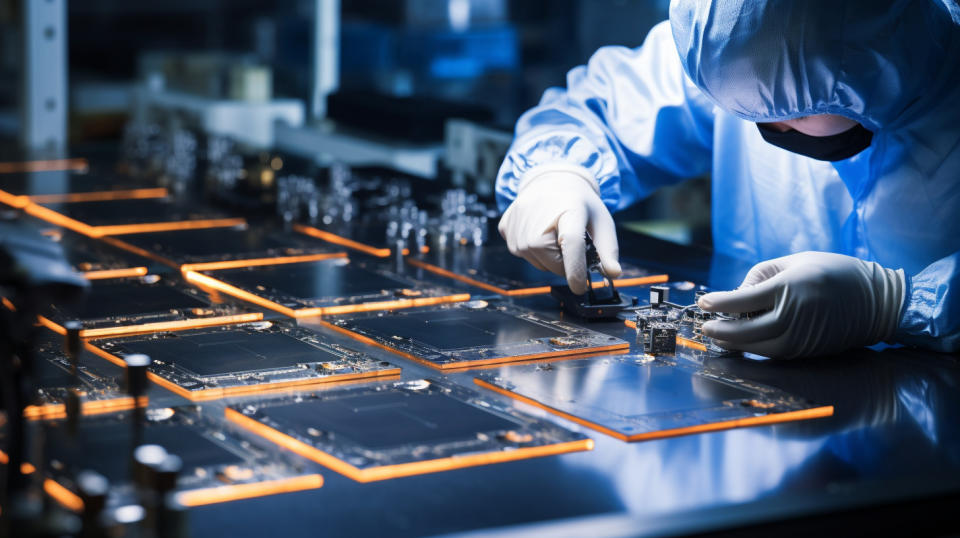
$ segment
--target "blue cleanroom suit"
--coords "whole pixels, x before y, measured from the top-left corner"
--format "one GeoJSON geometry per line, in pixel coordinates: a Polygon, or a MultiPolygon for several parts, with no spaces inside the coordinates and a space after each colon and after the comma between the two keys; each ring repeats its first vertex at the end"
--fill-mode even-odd
{"type": "Polygon", "coordinates": [[[904,271],[907,285],[894,341],[948,351],[960,350],[960,4],[950,0],[881,1],[680,0],[672,2],[669,21],[657,25],[639,48],[605,47],[597,51],[586,65],[570,70],[566,89],[548,89],[537,106],[524,114],[517,123],[515,140],[499,172],[495,193],[502,210],[511,204],[524,173],[543,164],[562,162],[584,167],[597,180],[602,203],[612,211],[626,207],[660,187],[711,172],[714,249],[755,263],[801,251],[825,251],[848,255],[904,271]],[[858,122],[874,133],[870,148],[839,162],[819,161],[775,147],[761,138],[755,122],[772,122],[818,114],[842,115],[858,122]]]}

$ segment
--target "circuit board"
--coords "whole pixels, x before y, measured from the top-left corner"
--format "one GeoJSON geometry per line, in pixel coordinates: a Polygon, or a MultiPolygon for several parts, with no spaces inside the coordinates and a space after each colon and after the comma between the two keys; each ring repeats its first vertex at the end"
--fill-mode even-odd
{"type": "Polygon", "coordinates": [[[727,377],[721,372],[680,359],[642,354],[630,354],[546,363],[504,366],[478,375],[474,380],[477,385],[542,409],[559,416],[624,441],[641,441],[742,427],[811,419],[833,415],[833,406],[821,406],[770,387],[741,379],[727,377]]]}
{"type": "Polygon", "coordinates": [[[321,320],[325,324],[362,341],[387,349],[404,357],[438,369],[460,369],[509,362],[592,353],[626,350],[630,344],[620,339],[565,322],[547,319],[533,312],[509,304],[490,301],[471,301],[427,308],[347,315],[321,320]]]}
{"type": "Polygon", "coordinates": [[[361,261],[340,257],[320,261],[285,263],[263,266],[186,273],[187,280],[199,286],[214,289],[294,317],[300,317],[426,305],[467,300],[469,295],[414,280],[391,270],[387,264],[374,261],[361,261]]]}
{"type": "Polygon", "coordinates": [[[159,197],[167,197],[167,189],[147,187],[137,184],[129,178],[119,177],[113,174],[91,173],[65,170],[42,171],[10,173],[0,175],[0,202],[20,209],[31,203],[39,204],[68,202],[72,201],[117,200],[159,197]]]}
{"type": "Polygon", "coordinates": [[[83,353],[78,357],[76,378],[72,373],[71,361],[62,350],[64,337],[49,331],[44,330],[39,336],[34,353],[34,364],[33,381],[36,388],[31,404],[26,408],[24,415],[29,419],[66,417],[65,403],[68,393],[72,388],[79,389],[81,398],[81,409],[84,414],[92,414],[133,408],[133,400],[123,390],[122,384],[123,372],[122,368],[105,362],[83,353]]]}
{"type": "Polygon", "coordinates": [[[242,306],[224,302],[221,298],[186,285],[173,276],[151,274],[141,277],[93,280],[87,295],[76,305],[52,305],[50,315],[40,317],[41,323],[58,333],[64,334],[63,324],[74,319],[82,323],[81,337],[87,338],[215,325],[237,322],[262,320],[263,314],[242,306]]]}
{"type": "MultiPolygon", "coordinates": [[[[169,453],[180,457],[184,463],[176,484],[178,500],[186,506],[197,506],[287,492],[318,488],[322,485],[322,477],[305,468],[302,462],[276,450],[251,446],[246,435],[232,431],[194,407],[187,406],[172,408],[155,408],[147,410],[142,442],[160,445],[169,453]]],[[[111,482],[111,505],[135,501],[136,493],[130,479],[132,444],[130,411],[82,417],[75,436],[71,435],[65,420],[33,421],[33,428],[44,426],[45,436],[45,472],[50,477],[44,488],[51,496],[66,507],[77,510],[84,505],[76,493],[75,476],[82,470],[97,471],[111,482]]]]}
{"type": "Polygon", "coordinates": [[[182,229],[196,229],[212,227],[241,225],[246,221],[242,218],[229,218],[221,211],[178,201],[172,197],[157,198],[141,198],[126,200],[100,200],[27,205],[24,209],[28,214],[55,224],[92,237],[182,229]]]}
{"type": "Polygon", "coordinates": [[[220,227],[186,230],[175,230],[125,235],[121,237],[108,237],[103,239],[118,247],[175,268],[186,270],[199,270],[260,265],[284,259],[317,260],[344,255],[341,249],[329,243],[298,234],[282,233],[269,227],[240,225],[229,227],[220,227]]]}
{"type": "MultiPolygon", "coordinates": [[[[410,257],[408,263],[440,275],[460,281],[497,294],[512,296],[522,296],[549,294],[551,285],[566,284],[563,277],[539,270],[526,261],[511,254],[505,245],[497,243],[478,247],[470,246],[457,246],[446,249],[433,249],[428,253],[410,257]]],[[[618,287],[636,286],[667,282],[668,276],[664,274],[656,274],[625,262],[622,266],[623,274],[613,282],[618,287]]],[[[603,285],[602,279],[595,275],[593,285],[598,288],[603,285]]]]}
{"type": "Polygon", "coordinates": [[[400,368],[359,351],[326,341],[321,335],[297,326],[293,320],[266,321],[172,332],[164,332],[113,339],[94,340],[89,343],[92,352],[118,365],[122,365],[122,356],[140,352],[153,358],[147,374],[155,382],[177,394],[192,400],[206,400],[300,386],[366,379],[400,374],[400,368]]]}
{"type": "Polygon", "coordinates": [[[282,397],[229,406],[226,411],[227,419],[252,432],[359,482],[368,482],[474,466],[592,449],[592,440],[547,422],[540,421],[492,401],[487,401],[474,391],[429,380],[387,383],[282,397]]]}

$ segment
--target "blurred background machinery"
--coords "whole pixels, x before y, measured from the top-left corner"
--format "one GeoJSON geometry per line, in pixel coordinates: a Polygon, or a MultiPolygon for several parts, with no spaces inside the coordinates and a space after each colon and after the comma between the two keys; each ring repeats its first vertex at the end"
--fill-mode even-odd
{"type": "MultiPolygon", "coordinates": [[[[387,166],[425,178],[452,177],[454,184],[488,196],[517,117],[536,102],[546,88],[564,84],[567,70],[586,61],[598,47],[607,45],[640,46],[649,28],[666,17],[667,0],[286,0],[275,2],[205,0],[146,3],[115,0],[52,1],[1,0],[0,9],[0,135],[19,138],[25,146],[45,153],[63,152],[70,143],[118,139],[128,121],[141,128],[158,124],[224,137],[253,152],[275,148],[321,163],[387,166]]],[[[629,227],[680,242],[709,245],[709,184],[705,178],[661,191],[620,218],[629,227]]]]}

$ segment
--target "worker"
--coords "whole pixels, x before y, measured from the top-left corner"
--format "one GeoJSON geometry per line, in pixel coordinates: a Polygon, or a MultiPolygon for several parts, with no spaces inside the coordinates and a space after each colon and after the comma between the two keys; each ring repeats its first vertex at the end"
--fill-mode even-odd
{"type": "Polygon", "coordinates": [[[610,212],[624,208],[663,186],[711,173],[714,250],[755,263],[738,290],[705,294],[698,303],[706,311],[749,315],[739,319],[705,322],[702,332],[724,347],[775,357],[820,355],[888,341],[944,351],[960,350],[960,60],[960,3],[950,0],[675,0],[670,5],[669,20],[654,27],[639,48],[605,47],[567,75],[567,89],[548,88],[538,105],[518,119],[515,138],[497,177],[496,195],[504,214],[498,227],[512,252],[541,269],[564,275],[574,293],[585,293],[588,279],[584,258],[584,231],[590,232],[606,276],[620,275],[616,232],[610,212]]]}

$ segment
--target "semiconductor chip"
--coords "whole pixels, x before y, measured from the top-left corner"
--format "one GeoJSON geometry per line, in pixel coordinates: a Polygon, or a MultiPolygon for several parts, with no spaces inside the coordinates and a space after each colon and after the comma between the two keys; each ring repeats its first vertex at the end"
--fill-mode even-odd
{"type": "Polygon", "coordinates": [[[428,285],[396,273],[380,262],[362,262],[342,257],[318,261],[287,263],[261,266],[185,273],[188,280],[202,287],[209,287],[294,317],[336,314],[340,313],[427,305],[467,300],[469,296],[465,294],[456,294],[447,289],[428,285]]]}
{"type": "Polygon", "coordinates": [[[427,379],[406,382],[341,389],[263,400],[227,407],[227,418],[248,430],[360,482],[374,481],[472,466],[591,449],[592,442],[580,435],[479,398],[475,392],[453,385],[447,386],[427,379]]]}
{"type": "Polygon", "coordinates": [[[331,327],[363,341],[388,349],[405,357],[439,369],[454,369],[525,360],[621,350],[626,350],[630,344],[620,339],[567,323],[542,318],[533,312],[510,305],[475,301],[416,309],[340,316],[320,321],[331,327]]]}
{"type": "Polygon", "coordinates": [[[94,280],[87,295],[78,304],[56,304],[51,307],[52,314],[39,320],[54,331],[64,334],[63,323],[70,320],[79,320],[84,325],[80,335],[86,338],[129,333],[179,329],[189,327],[204,326],[262,319],[262,315],[235,305],[220,302],[218,298],[179,282],[175,278],[159,275],[148,275],[141,277],[94,280]]]}
{"type": "Polygon", "coordinates": [[[647,355],[621,355],[541,364],[511,365],[484,372],[474,379],[477,385],[546,410],[564,418],[625,441],[640,441],[741,427],[809,419],[832,415],[833,407],[816,405],[773,388],[740,380],[692,363],[647,355]]]}
{"type": "Polygon", "coordinates": [[[122,364],[123,355],[138,353],[146,354],[154,360],[149,369],[149,377],[155,382],[180,395],[193,400],[203,400],[295,386],[347,381],[400,374],[399,368],[363,353],[325,340],[321,335],[297,326],[292,320],[260,322],[92,341],[89,346],[92,351],[116,364],[122,364]]]}

